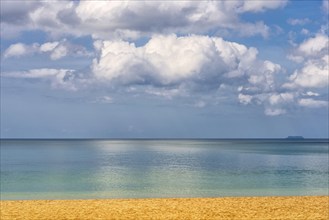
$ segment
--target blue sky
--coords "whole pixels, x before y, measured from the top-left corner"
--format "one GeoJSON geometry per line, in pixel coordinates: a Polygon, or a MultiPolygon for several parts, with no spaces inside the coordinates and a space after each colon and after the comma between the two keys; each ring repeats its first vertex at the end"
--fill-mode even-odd
{"type": "Polygon", "coordinates": [[[291,1],[287,0],[267,1],[105,1],[19,1],[1,0],[1,138],[259,138],[277,138],[300,134],[305,137],[328,138],[328,58],[328,1],[291,1]]]}

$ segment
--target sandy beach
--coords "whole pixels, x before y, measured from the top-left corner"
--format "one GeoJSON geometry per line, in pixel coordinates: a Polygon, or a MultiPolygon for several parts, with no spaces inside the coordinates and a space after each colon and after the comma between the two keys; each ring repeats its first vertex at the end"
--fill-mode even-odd
{"type": "Polygon", "coordinates": [[[329,196],[301,196],[299,197],[240,197],[212,198],[150,199],[119,199],[97,200],[36,200],[14,201],[1,201],[1,220],[26,219],[31,219],[35,220],[40,219],[295,219],[322,219],[326,220],[329,219],[329,196]]]}

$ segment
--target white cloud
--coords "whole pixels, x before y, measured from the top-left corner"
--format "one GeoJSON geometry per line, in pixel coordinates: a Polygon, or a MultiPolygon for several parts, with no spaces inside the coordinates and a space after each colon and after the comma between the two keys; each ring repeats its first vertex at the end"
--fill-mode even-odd
{"type": "Polygon", "coordinates": [[[239,102],[246,105],[251,103],[253,97],[251,95],[239,94],[238,96],[239,102]]]}
{"type": "Polygon", "coordinates": [[[27,45],[22,43],[18,43],[10,45],[4,52],[4,58],[17,57],[25,56],[35,54],[41,53],[45,53],[49,55],[52,60],[57,60],[62,58],[66,56],[89,56],[93,53],[87,51],[83,46],[69,43],[66,39],[63,40],[59,42],[57,41],[51,42],[47,42],[43,44],[33,43],[35,44],[27,45]]]}
{"type": "Polygon", "coordinates": [[[149,87],[144,90],[146,92],[144,93],[150,94],[156,96],[162,97],[166,99],[172,99],[177,96],[184,96],[185,94],[185,92],[183,88],[170,88],[172,89],[164,88],[159,88],[149,87]]]}
{"type": "Polygon", "coordinates": [[[49,42],[42,44],[40,47],[40,51],[43,52],[48,52],[52,51],[58,46],[59,42],[49,42]]]}
{"type": "Polygon", "coordinates": [[[252,23],[244,23],[238,24],[236,25],[236,29],[239,35],[242,36],[247,36],[247,37],[256,35],[260,35],[266,38],[269,36],[270,28],[261,21],[260,22],[252,23]]]}
{"type": "MultiPolygon", "coordinates": [[[[301,65],[287,79],[285,84],[277,74],[283,71],[281,66],[268,60],[264,61],[259,59],[257,49],[216,37],[201,36],[209,31],[221,36],[222,32],[244,36],[260,35],[267,38],[271,30],[263,21],[248,22],[243,20],[243,13],[256,13],[284,7],[288,1],[252,1],[98,1],[97,3],[90,1],[42,1],[37,4],[25,4],[26,9],[18,8],[17,10],[9,7],[2,9],[1,20],[1,33],[15,26],[19,30],[39,29],[51,34],[52,39],[62,35],[93,35],[96,56],[90,68],[93,82],[100,82],[113,88],[125,85],[131,93],[140,92],[169,99],[182,96],[193,97],[194,92],[199,92],[197,97],[190,102],[196,107],[203,107],[209,104],[211,95],[225,97],[228,93],[242,104],[247,105],[252,104],[263,105],[265,114],[272,116],[286,114],[291,106],[316,107],[328,106],[322,98],[327,96],[323,92],[328,86],[328,40],[325,27],[316,35],[296,45],[297,33],[291,32],[290,40],[296,49],[286,57],[301,65]],[[144,46],[138,46],[125,40],[135,39],[145,35],[150,39],[144,46]],[[8,11],[23,15],[15,20],[10,20],[11,15],[8,11]],[[23,26],[18,20],[26,19],[23,26]],[[192,33],[196,35],[186,35],[192,33]]],[[[34,54],[47,54],[53,61],[68,56],[91,55],[86,49],[63,40],[29,45],[20,43],[11,45],[3,54],[5,58],[18,57],[34,54]]],[[[72,70],[60,69],[40,69],[20,72],[5,73],[1,76],[48,80],[53,86],[73,90],[77,88],[75,75],[72,70]]],[[[309,23],[310,19],[291,19],[286,21],[292,25],[303,25],[309,23]]],[[[113,98],[105,95],[97,101],[111,103],[113,98]]],[[[309,30],[304,29],[300,32],[306,37],[312,35],[309,30]]],[[[323,7],[327,7],[324,0],[323,7]]],[[[21,7],[18,3],[14,7],[21,7]]]]}
{"type": "Polygon", "coordinates": [[[270,1],[256,0],[247,0],[243,1],[225,1],[224,4],[225,4],[229,7],[227,8],[233,9],[239,12],[239,13],[250,12],[262,12],[269,9],[274,9],[284,7],[287,3],[289,1],[285,0],[274,0],[270,1]]]}
{"type": "Polygon", "coordinates": [[[77,28],[72,27],[78,23],[72,23],[72,18],[75,14],[75,6],[79,3],[71,1],[54,0],[52,1],[41,1],[39,7],[35,10],[29,13],[29,16],[31,20],[31,25],[35,29],[40,29],[49,33],[55,36],[58,35],[73,34],[77,34],[76,28],[77,28]],[[65,15],[63,19],[63,13],[72,16],[66,16],[65,15]]]}
{"type": "Polygon", "coordinates": [[[32,69],[27,71],[5,72],[0,75],[3,77],[17,78],[34,79],[42,79],[50,81],[51,84],[53,88],[61,88],[69,90],[76,90],[76,87],[72,81],[75,76],[74,75],[74,70],[66,69],[54,69],[45,68],[41,69],[32,69]]]}
{"type": "MultiPolygon", "coordinates": [[[[319,34],[307,40],[298,45],[296,45],[295,54],[288,56],[291,60],[301,63],[301,68],[296,69],[292,75],[290,75],[287,82],[283,82],[273,86],[272,88],[264,89],[264,86],[262,89],[249,87],[240,88],[240,92],[244,94],[249,94],[249,99],[253,100],[254,103],[263,104],[265,107],[265,114],[271,116],[281,115],[296,107],[296,105],[309,108],[319,108],[328,106],[328,101],[322,99],[328,95],[329,75],[329,70],[328,66],[329,60],[329,55],[327,54],[328,44],[328,39],[319,34]],[[311,88],[321,93],[309,91],[311,88]],[[319,99],[306,98],[304,97],[316,97],[319,99]]],[[[256,83],[259,78],[254,76],[250,83],[256,83]]],[[[269,75],[273,77],[273,73],[269,75]]]]}
{"type": "Polygon", "coordinates": [[[307,29],[303,28],[301,31],[301,34],[305,35],[309,35],[310,31],[307,29]]]}
{"type": "Polygon", "coordinates": [[[288,59],[294,62],[298,63],[302,63],[304,61],[304,57],[299,55],[288,54],[287,56],[287,60],[288,59]]]}
{"type": "Polygon", "coordinates": [[[299,19],[295,19],[291,18],[286,21],[291,25],[303,25],[307,24],[311,22],[311,20],[307,18],[299,19]]]}
{"type": "Polygon", "coordinates": [[[74,29],[70,28],[64,23],[59,20],[61,12],[67,10],[68,6],[72,8],[76,4],[72,1],[53,0],[51,1],[37,1],[19,0],[17,1],[1,1],[1,36],[7,38],[16,37],[20,32],[24,31],[37,30],[41,30],[49,33],[53,35],[59,34],[75,33],[74,29]]]}
{"type": "Polygon", "coordinates": [[[41,4],[40,2],[36,1],[1,1],[1,8],[0,6],[1,14],[1,21],[4,22],[14,24],[27,24],[30,20],[30,13],[37,9],[41,4]]]}
{"type": "Polygon", "coordinates": [[[99,103],[108,104],[112,104],[114,101],[112,97],[110,96],[101,96],[103,97],[98,97],[95,102],[99,103]]]}
{"type": "Polygon", "coordinates": [[[316,108],[323,107],[327,107],[328,105],[328,101],[319,100],[315,100],[310,98],[303,98],[305,99],[300,99],[298,102],[298,104],[305,107],[316,108]]]}
{"type": "Polygon", "coordinates": [[[57,0],[49,2],[47,1],[41,1],[36,3],[17,4],[8,1],[2,11],[2,23],[15,25],[18,31],[26,29],[40,29],[52,34],[53,36],[71,34],[80,36],[83,35],[92,35],[97,38],[110,39],[114,37],[125,38],[137,38],[141,36],[148,36],[154,34],[167,34],[172,32],[186,34],[192,32],[198,34],[204,33],[211,30],[220,28],[233,31],[243,35],[251,36],[260,34],[266,38],[270,29],[261,20],[254,23],[245,22],[240,20],[240,14],[250,12],[255,13],[279,8],[286,6],[287,0],[280,0],[267,2],[261,1],[153,1],[96,1],[65,1],[57,0]],[[16,20],[12,18],[15,10],[18,15],[16,20]],[[17,21],[24,20],[25,25],[17,21]]]}
{"type": "Polygon", "coordinates": [[[275,73],[279,73],[282,69],[280,65],[270,62],[272,61],[265,60],[267,61],[257,63],[252,66],[249,67],[249,76],[248,80],[251,85],[258,88],[257,89],[257,90],[266,91],[270,91],[274,89],[275,85],[275,73]]]}
{"type": "Polygon", "coordinates": [[[205,100],[210,100],[209,91],[213,92],[213,101],[218,96],[222,99],[230,93],[230,98],[237,91],[236,97],[240,103],[246,105],[254,103],[267,106],[267,115],[276,115],[285,113],[284,105],[294,101],[295,96],[289,92],[275,93],[279,86],[276,81],[276,74],[282,71],[281,66],[268,60],[262,61],[257,58],[257,49],[233,42],[226,41],[221,38],[194,35],[182,37],[174,35],[155,35],[145,45],[137,47],[132,43],[121,41],[95,41],[95,50],[99,53],[98,58],[94,60],[91,68],[97,80],[113,85],[144,86],[145,93],[169,99],[179,96],[188,97],[196,92],[200,95],[203,91],[207,91],[205,96],[201,95],[202,102],[196,102],[194,106],[202,106],[208,104],[205,100]],[[226,87],[231,89],[220,89],[226,87]]]}
{"type": "Polygon", "coordinates": [[[298,63],[302,66],[298,68],[289,76],[288,81],[289,82],[283,83],[282,88],[292,92],[294,91],[294,98],[292,103],[304,107],[308,107],[315,108],[324,107],[328,106],[328,100],[320,100],[328,96],[329,76],[329,61],[328,48],[329,50],[328,38],[325,34],[320,32],[313,37],[307,39],[299,45],[295,45],[295,50],[292,54],[288,55],[288,58],[298,63]],[[310,98],[311,97],[317,97],[317,100],[310,98]],[[310,91],[310,89],[317,91],[317,92],[310,91]]]}
{"type": "Polygon", "coordinates": [[[320,59],[317,60],[313,59],[307,61],[303,67],[303,68],[296,70],[289,78],[290,82],[283,85],[284,87],[289,88],[294,88],[298,87],[307,88],[320,88],[327,87],[329,84],[329,60],[328,62],[329,57],[327,54],[320,59]]]}
{"type": "Polygon", "coordinates": [[[98,58],[93,61],[92,70],[97,78],[118,82],[122,84],[149,84],[162,85],[179,84],[183,82],[193,82],[199,84],[206,82],[213,84],[218,88],[222,82],[237,77],[248,75],[253,84],[261,84],[264,86],[273,84],[273,73],[280,71],[280,66],[269,61],[264,61],[257,60],[257,50],[254,48],[247,48],[246,46],[232,42],[225,41],[220,38],[194,35],[185,37],[178,37],[175,35],[162,36],[164,35],[158,35],[153,37],[143,46],[137,47],[132,43],[121,41],[105,41],[96,43],[99,54],[98,58]]]}
{"type": "Polygon", "coordinates": [[[7,49],[4,53],[4,58],[15,57],[19,57],[27,54],[28,52],[29,54],[29,49],[26,45],[21,43],[16,43],[18,44],[13,44],[8,48],[7,49]]]}
{"type": "Polygon", "coordinates": [[[321,94],[310,91],[307,91],[305,94],[305,95],[310,96],[318,96],[321,94]]]}
{"type": "Polygon", "coordinates": [[[276,116],[286,114],[286,110],[284,109],[279,109],[281,108],[277,109],[272,109],[269,108],[265,109],[265,115],[272,116],[276,116]]]}
{"type": "Polygon", "coordinates": [[[323,34],[317,34],[316,36],[305,41],[301,44],[299,45],[298,50],[298,51],[307,56],[319,56],[317,55],[321,52],[327,52],[326,50],[328,49],[329,43],[328,36],[327,36],[323,34]]]}
{"type": "Polygon", "coordinates": [[[276,116],[286,114],[291,107],[292,106],[296,105],[296,98],[298,97],[298,93],[292,92],[281,92],[281,93],[276,91],[279,87],[277,88],[273,88],[272,91],[259,90],[255,90],[251,91],[247,89],[243,88],[241,91],[245,92],[244,93],[240,93],[238,96],[240,103],[247,105],[252,104],[260,105],[264,106],[265,110],[264,111],[265,115],[272,116],[276,116]],[[250,92],[250,94],[247,93],[250,92]]]}
{"type": "Polygon", "coordinates": [[[294,95],[291,93],[274,93],[276,94],[271,94],[269,97],[269,103],[272,105],[276,105],[288,103],[293,101],[294,99],[294,95]]]}
{"type": "Polygon", "coordinates": [[[266,10],[271,9],[281,8],[285,6],[288,2],[288,0],[274,0],[270,1],[256,0],[248,0],[244,2],[244,10],[247,11],[262,12],[266,10]]]}
{"type": "Polygon", "coordinates": [[[5,76],[9,77],[20,78],[43,78],[51,76],[55,76],[55,75],[64,73],[65,72],[69,70],[63,69],[58,70],[56,69],[31,69],[33,70],[25,71],[21,71],[15,72],[5,73],[5,76]]]}
{"type": "Polygon", "coordinates": [[[295,87],[304,88],[321,88],[329,86],[329,57],[328,53],[329,45],[329,40],[327,35],[320,33],[313,37],[306,40],[299,45],[298,44],[295,51],[292,55],[291,53],[288,58],[297,62],[302,63],[303,61],[303,66],[300,68],[295,70],[293,74],[289,78],[289,82],[283,85],[286,88],[297,88],[295,87]]]}
{"type": "MultiPolygon", "coordinates": [[[[214,28],[224,28],[238,31],[242,34],[251,35],[261,34],[266,37],[268,27],[261,22],[253,24],[238,21],[238,16],[233,7],[227,7],[227,2],[215,1],[140,1],[127,1],[97,2],[100,4],[95,4],[89,1],[82,1],[76,9],[76,13],[83,24],[83,28],[93,30],[94,37],[108,38],[111,31],[112,36],[134,38],[143,35],[148,35],[154,33],[158,33],[162,34],[175,32],[183,33],[201,33],[214,28]],[[242,28],[248,31],[239,31],[242,28]]],[[[249,11],[270,9],[261,3],[263,5],[257,5],[251,6],[247,9],[243,12],[249,11]]],[[[248,5],[248,2],[244,2],[244,5],[248,5]]]]}
{"type": "Polygon", "coordinates": [[[58,45],[60,46],[55,47],[51,54],[50,53],[50,58],[53,60],[57,60],[61,58],[66,56],[68,54],[68,50],[66,46],[62,45],[58,45]]]}

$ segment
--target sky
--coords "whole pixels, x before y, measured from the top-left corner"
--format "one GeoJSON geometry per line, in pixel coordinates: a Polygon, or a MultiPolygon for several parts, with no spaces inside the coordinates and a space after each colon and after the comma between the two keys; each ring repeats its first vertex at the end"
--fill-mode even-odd
{"type": "Polygon", "coordinates": [[[309,138],[328,138],[328,99],[329,79],[328,0],[314,0],[280,0],[172,1],[101,1],[63,0],[39,1],[1,0],[1,31],[0,35],[1,69],[1,138],[282,138],[299,135],[309,138]]]}

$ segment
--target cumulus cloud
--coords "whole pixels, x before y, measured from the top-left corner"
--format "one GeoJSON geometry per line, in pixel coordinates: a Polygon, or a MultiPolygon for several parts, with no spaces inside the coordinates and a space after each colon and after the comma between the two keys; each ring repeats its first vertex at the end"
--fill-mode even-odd
{"type": "Polygon", "coordinates": [[[290,59],[301,64],[300,68],[298,68],[288,77],[288,81],[282,85],[282,88],[292,93],[294,90],[293,97],[293,103],[306,108],[313,108],[328,107],[328,100],[324,100],[328,96],[329,78],[329,57],[328,53],[329,45],[329,37],[320,31],[319,33],[314,36],[307,39],[298,45],[295,46],[295,50],[289,56],[290,59]]]}
{"type": "Polygon", "coordinates": [[[133,1],[103,2],[99,4],[92,4],[94,2],[82,1],[76,9],[76,14],[85,26],[89,29],[93,29],[96,37],[110,36],[108,32],[110,29],[115,36],[135,38],[134,37],[147,34],[158,33],[162,34],[175,32],[182,33],[202,33],[214,28],[221,28],[232,29],[238,31],[242,34],[250,36],[260,34],[264,36],[268,35],[268,28],[264,23],[260,22],[254,24],[239,21],[237,11],[241,12],[260,11],[280,7],[284,1],[274,1],[274,4],[265,4],[260,0],[256,5],[248,1],[242,2],[238,5],[232,5],[225,1],[159,1],[155,2],[151,1],[133,1]]]}
{"type": "MultiPolygon", "coordinates": [[[[97,79],[112,85],[139,86],[145,86],[144,93],[171,99],[177,96],[187,96],[196,92],[200,94],[207,89],[205,96],[212,94],[213,101],[217,95],[224,96],[227,92],[235,94],[240,103],[245,105],[254,104],[265,106],[265,114],[273,116],[285,113],[284,106],[294,101],[295,97],[292,93],[285,92],[277,93],[280,86],[275,75],[283,71],[281,66],[268,60],[263,61],[257,58],[258,49],[233,42],[226,41],[221,38],[195,35],[179,37],[175,35],[155,35],[145,45],[137,47],[132,43],[121,41],[95,41],[95,47],[99,54],[93,62],[91,69],[97,79]],[[232,88],[237,89],[232,93],[232,88]]],[[[200,99],[194,106],[199,107],[207,105],[206,101],[211,99],[200,99]]]]}
{"type": "Polygon", "coordinates": [[[290,82],[285,84],[284,87],[289,88],[299,87],[306,88],[316,88],[327,87],[329,84],[329,75],[328,71],[329,71],[328,65],[329,67],[329,61],[328,63],[329,56],[325,55],[320,59],[316,60],[312,59],[313,60],[308,60],[303,67],[303,68],[296,70],[289,78],[290,82]]]}
{"type": "Polygon", "coordinates": [[[68,52],[68,51],[67,47],[63,45],[58,45],[60,46],[56,47],[50,55],[50,58],[53,60],[57,60],[61,58],[66,56],[68,52]]]}
{"type": "Polygon", "coordinates": [[[58,1],[43,1],[33,4],[22,2],[25,4],[12,4],[8,1],[2,9],[2,23],[6,24],[10,23],[24,29],[23,25],[11,18],[14,11],[16,10],[28,24],[24,26],[29,29],[40,29],[48,32],[54,35],[62,34],[85,35],[92,35],[97,38],[108,39],[115,37],[124,38],[137,38],[141,36],[148,36],[154,34],[165,34],[174,32],[184,34],[193,32],[200,34],[218,28],[223,28],[229,30],[233,30],[241,34],[250,36],[260,34],[265,37],[268,35],[269,27],[265,25],[261,20],[254,23],[245,22],[240,20],[240,14],[249,12],[255,13],[282,7],[286,6],[287,0],[279,0],[267,2],[261,1],[155,1],[98,1],[97,3],[90,1],[58,1]]]}
{"type": "Polygon", "coordinates": [[[41,45],[40,44],[40,49],[38,49],[42,52],[50,52],[52,51],[58,46],[59,42],[48,42],[46,43],[45,43],[41,45]]]}
{"type": "Polygon", "coordinates": [[[39,29],[50,33],[55,36],[58,35],[64,35],[67,33],[76,34],[76,31],[73,25],[70,21],[66,21],[61,14],[64,12],[70,11],[71,14],[75,14],[74,13],[75,8],[78,3],[74,1],[67,1],[56,0],[52,1],[41,1],[41,5],[37,9],[30,13],[31,24],[34,29],[39,29]]]}
{"type": "Polygon", "coordinates": [[[323,34],[317,34],[315,37],[308,39],[299,45],[299,46],[297,50],[303,54],[309,57],[310,56],[319,56],[319,53],[324,54],[328,51],[325,50],[328,48],[329,44],[328,36],[327,36],[323,34]]]}
{"type": "Polygon", "coordinates": [[[27,45],[22,43],[18,43],[10,45],[4,52],[4,58],[17,57],[25,56],[33,54],[39,54],[37,53],[44,54],[48,54],[51,59],[53,60],[57,60],[62,58],[66,56],[89,56],[93,53],[87,51],[83,46],[70,43],[64,39],[64,40],[61,41],[47,42],[43,44],[33,43],[35,44],[27,45]]]}
{"type": "Polygon", "coordinates": [[[33,47],[30,47],[22,43],[16,43],[18,44],[14,44],[10,45],[4,53],[4,58],[14,57],[18,57],[26,55],[30,53],[33,53],[34,50],[33,47]]]}
{"type": "Polygon", "coordinates": [[[289,82],[284,85],[284,87],[289,88],[294,88],[298,87],[305,88],[316,88],[327,87],[329,84],[329,57],[328,53],[329,45],[329,40],[327,35],[320,33],[313,37],[309,38],[296,47],[295,51],[291,56],[290,54],[290,59],[295,61],[300,62],[304,61],[304,65],[299,69],[295,70],[293,74],[289,78],[289,82]]]}
{"type": "MultiPolygon", "coordinates": [[[[308,108],[313,108],[328,107],[328,100],[326,100],[328,95],[329,77],[329,72],[328,37],[321,32],[307,39],[298,45],[296,45],[294,51],[288,57],[289,59],[301,64],[299,69],[298,67],[287,79],[287,81],[279,83],[273,87],[275,89],[262,89],[257,93],[253,93],[244,88],[240,88],[240,92],[247,94],[249,93],[247,104],[253,103],[265,105],[265,115],[274,116],[285,114],[290,109],[292,109],[297,106],[308,108]]],[[[239,101],[243,103],[244,99],[240,100],[245,96],[241,96],[239,101]]]]}
{"type": "Polygon", "coordinates": [[[251,92],[247,90],[241,90],[240,88],[240,93],[238,97],[240,102],[241,103],[245,105],[250,105],[251,104],[264,106],[264,114],[270,116],[276,116],[285,114],[291,106],[296,105],[296,99],[297,101],[298,94],[294,92],[280,92],[276,90],[280,90],[279,84],[276,88],[272,88],[272,91],[270,91],[258,90],[257,92],[253,91],[251,92]],[[249,92],[250,94],[247,93],[249,92]]]}
{"type": "Polygon", "coordinates": [[[241,103],[247,105],[245,104],[250,104],[253,98],[253,96],[249,95],[241,94],[241,92],[238,96],[238,98],[240,102],[241,103]]]}
{"type": "MultiPolygon", "coordinates": [[[[327,50],[329,45],[328,37],[325,30],[323,30],[315,35],[314,37],[311,37],[307,39],[298,45],[298,44],[293,43],[291,44],[295,47],[293,52],[286,57],[291,60],[297,62],[301,62],[308,59],[313,58],[318,58],[327,54],[327,50]]],[[[307,36],[309,34],[308,30],[307,32],[307,36]]]]}
{"type": "Polygon", "coordinates": [[[137,47],[132,43],[121,41],[99,41],[95,44],[99,51],[99,57],[93,60],[92,71],[97,78],[123,84],[152,84],[162,86],[186,83],[202,84],[206,82],[209,86],[217,89],[223,82],[230,81],[234,78],[244,76],[249,79],[250,83],[255,86],[271,86],[273,82],[272,74],[280,70],[280,66],[269,61],[263,61],[257,60],[257,55],[258,51],[254,48],[248,48],[242,44],[226,41],[221,38],[194,35],[182,37],[178,37],[175,35],[158,35],[153,37],[143,46],[137,47]]]}
{"type": "Polygon", "coordinates": [[[69,8],[73,9],[76,4],[74,1],[63,1],[59,0],[47,1],[37,1],[19,0],[17,1],[1,1],[1,37],[9,38],[17,36],[20,32],[34,30],[41,30],[49,33],[55,36],[60,34],[62,35],[66,33],[74,33],[76,32],[64,23],[57,17],[61,12],[69,8]]]}
{"type": "Polygon", "coordinates": [[[290,93],[277,93],[275,94],[271,94],[269,97],[269,103],[272,105],[276,105],[288,103],[293,101],[294,99],[294,94],[290,93]]]}
{"type": "Polygon", "coordinates": [[[282,70],[281,66],[270,61],[267,60],[263,62],[259,62],[250,67],[249,71],[250,71],[248,80],[250,84],[249,90],[250,89],[251,89],[255,91],[261,91],[259,90],[266,92],[271,91],[276,88],[275,81],[275,74],[281,71],[282,70]]]}
{"type": "MultiPolygon", "coordinates": [[[[264,105],[265,109],[264,113],[269,116],[277,116],[283,114],[297,106],[308,108],[313,108],[328,107],[328,101],[324,99],[328,96],[329,76],[329,70],[328,65],[329,61],[328,48],[328,37],[324,34],[320,32],[313,37],[307,39],[298,45],[296,45],[294,51],[288,57],[289,59],[301,64],[299,69],[298,68],[288,77],[286,81],[282,81],[276,84],[274,83],[272,87],[261,87],[262,83],[259,84],[256,88],[248,87],[240,87],[238,91],[240,92],[239,99],[242,104],[254,104],[264,105]]],[[[258,82],[258,77],[254,76],[249,78],[250,84],[258,82]]],[[[275,81],[275,78],[273,74],[269,74],[268,82],[275,81]]],[[[261,77],[267,76],[266,74],[262,74],[261,77]]],[[[272,64],[270,66],[276,66],[272,64]]]]}
{"type": "Polygon", "coordinates": [[[42,3],[41,3],[37,1],[1,1],[1,5],[0,9],[1,13],[0,15],[1,21],[6,23],[23,25],[28,23],[31,22],[30,17],[30,13],[33,13],[37,8],[41,6],[42,3]]]}
{"type": "Polygon", "coordinates": [[[324,56],[328,54],[327,50],[328,52],[329,42],[328,37],[325,33],[325,31],[321,31],[313,37],[311,37],[307,39],[298,45],[298,44],[293,43],[294,48],[293,52],[287,55],[288,59],[298,63],[312,59],[320,59],[324,56]]]}
{"type": "MultiPolygon", "coordinates": [[[[243,36],[259,36],[268,37],[271,30],[263,21],[250,22],[243,20],[243,13],[257,13],[284,7],[288,0],[266,1],[260,0],[246,1],[98,1],[96,5],[93,1],[59,1],[23,2],[1,5],[1,32],[6,33],[24,30],[41,30],[47,32],[54,39],[58,36],[72,35],[79,36],[89,35],[94,38],[95,58],[90,67],[90,74],[92,78],[89,83],[102,83],[112,88],[123,88],[132,93],[138,92],[167,99],[172,99],[179,96],[190,97],[189,103],[196,107],[203,108],[213,100],[225,99],[228,95],[242,105],[263,105],[265,115],[276,116],[288,113],[290,106],[315,107],[326,107],[329,103],[322,99],[327,96],[323,92],[328,86],[328,39],[325,27],[319,33],[299,44],[293,41],[298,38],[291,32],[291,39],[295,49],[287,57],[300,65],[295,71],[290,72],[284,83],[282,77],[283,67],[269,60],[259,60],[258,49],[234,42],[230,42],[219,37],[223,32],[243,36]],[[143,36],[150,40],[139,46],[131,42],[143,36]],[[205,36],[208,32],[215,33],[213,37],[205,36]]],[[[17,43],[9,46],[3,53],[4,58],[18,57],[36,54],[46,54],[51,60],[58,60],[68,56],[88,56],[92,54],[81,46],[72,44],[65,40],[56,40],[51,42],[30,44],[17,43]]],[[[77,89],[77,72],[69,69],[54,69],[46,68],[15,72],[7,72],[0,75],[8,77],[48,80],[54,88],[77,89]]],[[[292,25],[304,25],[311,21],[307,19],[290,19],[286,22],[292,25]]],[[[104,96],[97,99],[98,102],[107,103],[113,102],[112,96],[104,96]]],[[[306,37],[312,35],[309,30],[303,29],[301,33],[306,37]]],[[[325,10],[327,0],[322,2],[325,10]]]]}

